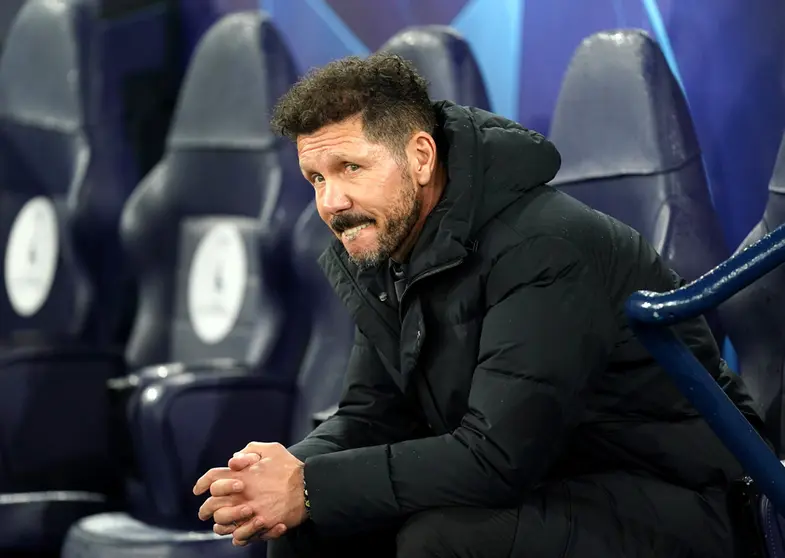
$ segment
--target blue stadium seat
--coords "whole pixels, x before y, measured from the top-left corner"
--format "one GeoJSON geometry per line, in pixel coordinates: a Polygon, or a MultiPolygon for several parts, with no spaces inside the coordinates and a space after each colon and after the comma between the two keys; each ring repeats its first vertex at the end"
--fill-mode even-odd
{"type": "Polygon", "coordinates": [[[0,555],[18,551],[45,551],[59,548],[68,527],[79,517],[104,510],[114,481],[108,434],[109,404],[105,387],[108,379],[124,373],[122,353],[113,347],[122,299],[124,280],[117,227],[128,188],[115,173],[107,152],[113,131],[106,128],[102,113],[98,15],[94,1],[31,0],[22,7],[9,30],[0,62],[0,258],[3,268],[0,296],[0,555]]]}
{"type": "Polygon", "coordinates": [[[141,281],[141,304],[126,355],[131,368],[170,361],[173,356],[171,318],[174,310],[176,253],[183,219],[223,215],[261,219],[270,236],[278,240],[277,257],[287,259],[285,242],[297,217],[313,194],[303,186],[294,148],[275,138],[268,127],[272,104],[291,84],[296,77],[290,56],[273,25],[264,15],[241,13],[228,16],[215,25],[202,41],[195,54],[184,83],[163,159],[136,189],[124,211],[122,232],[125,245],[141,281]]]}
{"type": "MultiPolygon", "coordinates": [[[[719,223],[714,212],[697,138],[684,96],[657,44],[643,31],[626,30],[598,33],[585,39],[574,55],[563,82],[553,117],[550,136],[562,155],[562,167],[552,184],[587,204],[632,226],[651,242],[668,264],[687,280],[695,279],[726,259],[728,254],[719,223]]],[[[722,331],[717,319],[709,318],[717,339],[722,339],[722,331]]]]}
{"type": "MultiPolygon", "coordinates": [[[[785,268],[778,267],[725,302],[719,309],[721,319],[738,355],[740,370],[751,393],[761,406],[769,438],[782,458],[785,451],[785,429],[783,425],[783,380],[785,376],[785,294],[785,268]]],[[[769,184],[768,200],[761,220],[748,235],[736,251],[741,251],[785,223],[785,135],[780,147],[774,172],[769,184]]]]}
{"type": "Polygon", "coordinates": [[[269,18],[258,11],[228,15],[213,26],[197,47],[183,86],[164,158],[135,190],[123,213],[122,237],[140,277],[140,305],[126,359],[139,371],[114,385],[128,393],[127,418],[135,468],[128,472],[128,514],[104,514],[84,519],[71,530],[63,551],[65,557],[200,556],[250,556],[259,549],[234,550],[229,541],[213,535],[195,516],[202,499],[190,494],[194,481],[208,468],[225,464],[230,455],[254,439],[286,441],[289,437],[297,374],[310,332],[309,306],[292,267],[291,242],[294,223],[312,198],[312,191],[300,173],[293,145],[274,136],[268,126],[272,105],[296,80],[291,58],[269,18]]]}
{"type": "Polygon", "coordinates": [[[294,258],[296,270],[313,306],[313,320],[310,340],[298,376],[298,399],[293,418],[292,441],[300,441],[313,427],[313,420],[316,415],[330,413],[337,404],[342,390],[344,377],[354,339],[354,323],[343,303],[335,293],[318,264],[318,259],[335,237],[318,215],[314,202],[305,211],[299,220],[295,232],[294,258]]]}
{"type": "Polygon", "coordinates": [[[457,31],[447,26],[435,25],[409,27],[399,32],[386,42],[379,50],[396,54],[412,62],[419,72],[429,83],[429,96],[435,100],[448,100],[465,105],[491,110],[485,83],[476,60],[469,45],[457,31]]]}

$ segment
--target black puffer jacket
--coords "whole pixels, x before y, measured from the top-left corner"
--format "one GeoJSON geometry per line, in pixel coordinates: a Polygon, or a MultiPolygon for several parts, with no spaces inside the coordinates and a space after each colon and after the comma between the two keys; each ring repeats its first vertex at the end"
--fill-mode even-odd
{"type": "MultiPolygon", "coordinates": [[[[291,451],[306,462],[305,473],[315,524],[336,531],[363,529],[428,508],[448,506],[512,507],[532,486],[547,478],[617,470],[632,471],[695,490],[722,485],[741,472],[736,462],[634,337],[626,323],[622,304],[637,289],[664,291],[679,285],[679,280],[635,231],[544,184],[555,176],[561,160],[554,146],[540,135],[489,112],[443,103],[435,105],[440,122],[437,141],[443,148],[450,179],[442,201],[431,215],[409,261],[408,284],[398,311],[384,301],[377,271],[358,273],[338,241],[321,256],[323,269],[356,320],[357,333],[340,410],[291,451]]],[[[703,318],[679,327],[679,333],[742,410],[754,421],[760,421],[739,378],[727,371],[703,318]]]]}

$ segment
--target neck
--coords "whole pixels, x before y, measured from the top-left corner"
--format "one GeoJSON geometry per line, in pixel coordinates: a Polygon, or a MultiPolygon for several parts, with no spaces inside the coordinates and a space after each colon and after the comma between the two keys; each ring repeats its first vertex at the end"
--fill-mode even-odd
{"type": "Polygon", "coordinates": [[[420,213],[417,221],[409,234],[397,251],[391,255],[394,262],[404,262],[413,248],[428,217],[433,210],[438,204],[444,192],[446,186],[447,178],[446,171],[438,164],[430,182],[423,187],[422,197],[420,207],[420,213]]]}

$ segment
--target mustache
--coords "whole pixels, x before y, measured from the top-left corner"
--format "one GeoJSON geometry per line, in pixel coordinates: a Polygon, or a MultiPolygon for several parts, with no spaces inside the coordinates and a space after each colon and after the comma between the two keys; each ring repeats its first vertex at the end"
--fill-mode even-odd
{"type": "Polygon", "coordinates": [[[375,220],[367,216],[359,214],[340,214],[333,217],[330,221],[330,226],[336,233],[340,234],[346,230],[365,224],[374,224],[375,220]]]}

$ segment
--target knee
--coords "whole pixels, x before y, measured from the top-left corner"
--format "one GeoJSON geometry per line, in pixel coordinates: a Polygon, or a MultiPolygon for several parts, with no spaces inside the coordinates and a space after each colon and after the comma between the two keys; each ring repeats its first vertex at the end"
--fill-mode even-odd
{"type": "Polygon", "coordinates": [[[399,531],[396,540],[396,558],[445,558],[457,555],[453,543],[454,529],[450,529],[450,522],[444,512],[440,510],[433,510],[416,514],[409,519],[399,531]]]}

